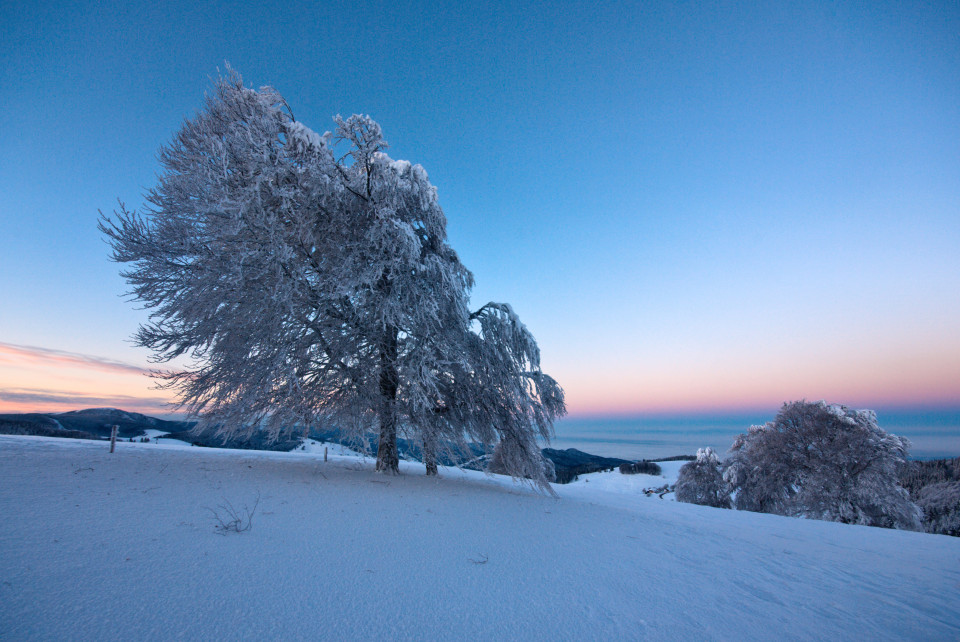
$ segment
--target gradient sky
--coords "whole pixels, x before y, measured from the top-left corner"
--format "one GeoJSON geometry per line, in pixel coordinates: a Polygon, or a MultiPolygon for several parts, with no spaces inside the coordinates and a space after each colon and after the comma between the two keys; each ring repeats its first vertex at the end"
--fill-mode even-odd
{"type": "Polygon", "coordinates": [[[333,114],[368,113],[382,124],[392,156],[423,164],[438,189],[453,246],[477,278],[473,302],[510,301],[540,341],[545,369],[565,386],[572,415],[775,408],[788,399],[824,399],[856,406],[960,406],[960,4],[955,2],[787,3],[271,3],[239,8],[232,2],[82,2],[0,4],[0,400],[0,411],[55,410],[106,404],[156,413],[164,398],[143,374],[148,355],[128,342],[144,314],[122,298],[125,287],[96,228],[97,210],[111,211],[118,198],[135,208],[155,180],[157,151],[196,109],[227,60],[251,86],[273,85],[285,96],[298,120],[321,132],[332,127],[333,114]]]}

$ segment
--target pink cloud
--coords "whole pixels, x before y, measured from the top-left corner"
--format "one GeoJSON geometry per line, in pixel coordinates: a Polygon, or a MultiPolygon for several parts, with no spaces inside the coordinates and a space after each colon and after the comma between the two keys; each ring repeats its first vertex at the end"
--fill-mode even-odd
{"type": "Polygon", "coordinates": [[[24,360],[39,365],[48,365],[81,366],[107,372],[122,374],[143,374],[148,375],[152,372],[148,369],[118,361],[96,356],[46,348],[19,345],[0,342],[0,361],[7,361],[24,360]]]}
{"type": "Polygon", "coordinates": [[[129,395],[101,395],[82,392],[47,389],[25,388],[1,388],[0,393],[0,411],[9,413],[30,412],[58,412],[93,407],[112,407],[149,414],[169,415],[174,410],[166,400],[157,398],[148,398],[129,395]]]}

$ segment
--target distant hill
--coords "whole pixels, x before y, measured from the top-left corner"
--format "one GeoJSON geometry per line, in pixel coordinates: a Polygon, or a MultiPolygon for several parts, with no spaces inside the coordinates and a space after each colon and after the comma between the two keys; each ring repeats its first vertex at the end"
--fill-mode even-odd
{"type": "MultiPolygon", "coordinates": [[[[288,452],[300,446],[302,439],[282,435],[276,440],[272,440],[264,433],[255,433],[248,437],[241,438],[237,437],[229,438],[216,434],[216,429],[210,428],[198,432],[194,430],[195,423],[190,422],[185,429],[181,428],[177,431],[171,431],[166,437],[190,443],[197,446],[207,447],[288,452]]],[[[166,430],[164,427],[157,430],[166,430]]],[[[183,424],[184,422],[173,422],[183,424]]]]}
{"type": "Polygon", "coordinates": [[[216,435],[215,429],[208,429],[197,433],[193,430],[197,422],[163,420],[142,414],[114,408],[93,408],[60,413],[0,414],[0,434],[16,434],[86,439],[108,439],[114,425],[119,426],[118,437],[125,439],[141,437],[150,429],[168,433],[167,437],[206,447],[284,451],[289,451],[299,446],[300,440],[286,437],[273,442],[264,435],[255,434],[248,438],[226,438],[216,435]]]}
{"type": "Polygon", "coordinates": [[[118,436],[125,439],[144,435],[147,428],[168,432],[183,432],[193,427],[195,422],[167,421],[140,414],[112,408],[95,408],[61,413],[42,413],[4,414],[0,415],[0,433],[63,437],[86,439],[109,438],[113,424],[119,426],[118,436]]]}
{"type": "Polygon", "coordinates": [[[27,435],[81,439],[98,439],[101,437],[85,431],[67,429],[55,419],[46,415],[33,413],[25,414],[0,414],[0,434],[27,435]]]}
{"type": "Polygon", "coordinates": [[[557,483],[568,483],[576,479],[578,475],[591,473],[616,468],[623,464],[628,464],[633,462],[622,459],[597,456],[572,448],[561,450],[546,448],[542,450],[544,456],[553,462],[556,472],[557,483]]]}
{"type": "Polygon", "coordinates": [[[61,423],[65,429],[82,430],[109,438],[112,425],[119,425],[118,436],[125,438],[140,436],[148,429],[153,429],[171,433],[189,430],[194,426],[196,422],[172,421],[163,420],[141,414],[113,408],[93,408],[48,415],[61,423]]]}

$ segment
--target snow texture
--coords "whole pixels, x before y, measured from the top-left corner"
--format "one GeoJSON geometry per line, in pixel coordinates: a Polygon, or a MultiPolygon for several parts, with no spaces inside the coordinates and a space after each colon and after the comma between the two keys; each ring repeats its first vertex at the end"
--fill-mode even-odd
{"type": "Polygon", "coordinates": [[[559,500],[533,491],[505,477],[441,468],[439,477],[424,477],[422,465],[402,461],[398,477],[374,474],[374,461],[312,452],[279,453],[120,443],[112,456],[103,442],[0,435],[0,637],[4,639],[655,639],[659,640],[784,639],[956,640],[960,635],[960,538],[717,509],[601,490],[602,485],[584,481],[556,488],[559,500]],[[228,501],[240,511],[260,498],[249,532],[218,535],[207,509],[228,501]]]}

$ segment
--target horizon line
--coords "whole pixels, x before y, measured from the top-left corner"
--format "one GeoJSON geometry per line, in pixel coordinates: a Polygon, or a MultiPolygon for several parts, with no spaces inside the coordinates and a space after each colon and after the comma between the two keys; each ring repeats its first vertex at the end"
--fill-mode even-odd
{"type": "MultiPolygon", "coordinates": [[[[581,420],[625,420],[641,418],[690,417],[766,415],[774,416],[784,404],[762,406],[701,407],[666,409],[629,409],[572,411],[557,421],[568,419],[581,420]]],[[[917,402],[881,404],[867,404],[845,403],[817,399],[812,401],[825,401],[831,404],[837,403],[856,410],[872,410],[878,413],[937,412],[949,412],[960,413],[960,402],[933,402],[929,403],[917,402]]]]}
{"type": "MultiPolygon", "coordinates": [[[[628,420],[640,418],[654,418],[700,417],[707,418],[712,416],[737,417],[756,415],[775,415],[781,406],[764,408],[756,407],[681,408],[666,410],[625,410],[572,412],[556,420],[560,422],[568,419],[605,421],[628,420]]],[[[169,417],[188,417],[189,413],[173,411],[164,412],[157,404],[159,400],[127,398],[133,402],[129,406],[104,404],[92,405],[79,404],[67,410],[38,408],[14,411],[4,411],[0,410],[0,414],[59,414],[85,410],[112,409],[141,414],[169,417]]],[[[922,404],[912,403],[908,404],[874,405],[870,408],[861,407],[855,404],[841,404],[857,410],[868,409],[880,413],[918,413],[931,412],[960,414],[960,403],[934,403],[922,404]]],[[[102,397],[99,401],[109,401],[102,397]]]]}

